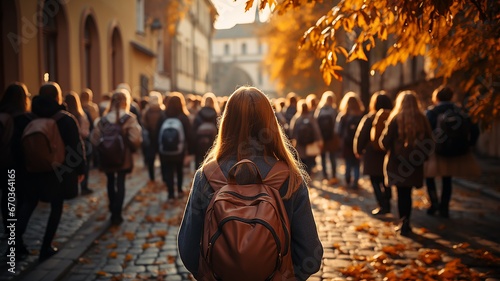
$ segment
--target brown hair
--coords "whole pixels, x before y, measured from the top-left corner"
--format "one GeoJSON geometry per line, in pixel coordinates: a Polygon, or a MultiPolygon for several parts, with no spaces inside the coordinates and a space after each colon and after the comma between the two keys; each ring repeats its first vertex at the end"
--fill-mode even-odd
{"type": "Polygon", "coordinates": [[[322,95],[318,108],[321,108],[326,106],[330,106],[334,108],[336,108],[337,107],[336,102],[336,97],[333,91],[325,91],[322,95]]]}
{"type": "Polygon", "coordinates": [[[68,112],[72,114],[76,117],[82,116],[85,114],[82,107],[80,103],[80,100],[76,92],[72,91],[71,91],[66,94],[65,99],[65,104],[66,102],[68,112]]]}
{"type": "Polygon", "coordinates": [[[58,105],[62,103],[62,94],[60,86],[55,82],[48,82],[46,83],[40,87],[39,91],[39,95],[47,96],[52,98],[57,101],[58,105]]]}
{"type": "Polygon", "coordinates": [[[289,198],[297,190],[304,179],[308,181],[309,177],[294,156],[296,151],[288,140],[278,123],[268,97],[255,87],[239,87],[229,98],[220,123],[220,130],[213,147],[206,158],[201,168],[212,160],[217,160],[219,163],[224,161],[236,153],[238,160],[244,159],[252,156],[252,151],[251,147],[253,143],[263,151],[263,155],[277,158],[279,160],[286,162],[290,170],[289,187],[287,192],[284,198],[289,198]]]}
{"type": "Polygon", "coordinates": [[[84,88],[86,89],[83,89],[80,95],[80,100],[82,105],[85,105],[91,103],[93,99],[93,92],[88,88],[84,88]]]}
{"type": "Polygon", "coordinates": [[[207,107],[212,107],[218,113],[216,114],[220,114],[220,109],[218,101],[214,93],[209,92],[204,94],[202,99],[201,106],[204,107],[209,106],[207,107]]]}
{"type": "Polygon", "coordinates": [[[343,114],[352,115],[362,115],[364,111],[364,106],[361,100],[357,94],[351,91],[345,94],[340,103],[339,109],[343,114]]]}
{"type": "Polygon", "coordinates": [[[30,111],[30,107],[31,103],[29,97],[30,95],[27,88],[25,84],[20,82],[16,82],[9,85],[1,97],[0,102],[0,112],[5,112],[10,114],[23,113],[30,111]]]}
{"type": "Polygon", "coordinates": [[[425,116],[422,112],[420,105],[415,92],[410,90],[399,92],[395,106],[388,119],[388,123],[392,122],[393,118],[398,124],[398,138],[404,142],[405,146],[413,146],[417,139],[421,140],[425,138],[426,134],[430,134],[430,126],[425,116]]]}
{"type": "Polygon", "coordinates": [[[129,93],[128,90],[124,89],[117,89],[113,94],[110,101],[109,105],[105,112],[103,114],[104,117],[107,114],[112,110],[116,110],[116,122],[119,122],[120,116],[119,118],[119,113],[120,109],[124,109],[128,114],[130,111],[130,106],[131,98],[129,93]]]}
{"type": "Polygon", "coordinates": [[[177,92],[171,92],[169,96],[167,101],[166,110],[166,115],[169,117],[176,117],[183,113],[187,116],[191,115],[187,109],[184,97],[181,93],[177,92]]]}

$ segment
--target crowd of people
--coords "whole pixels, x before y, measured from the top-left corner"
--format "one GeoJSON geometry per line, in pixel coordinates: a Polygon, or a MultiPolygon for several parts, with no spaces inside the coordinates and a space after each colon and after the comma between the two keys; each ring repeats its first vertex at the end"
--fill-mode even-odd
{"type": "MultiPolygon", "coordinates": [[[[58,251],[51,246],[62,213],[64,200],[87,195],[93,192],[88,186],[89,169],[97,168],[106,175],[111,224],[121,225],[126,175],[133,170],[133,154],[140,150],[143,155],[150,183],[156,183],[155,164],[158,156],[161,168],[161,179],[167,190],[169,201],[186,195],[183,185],[185,166],[201,168],[208,164],[207,159],[237,155],[239,159],[243,157],[266,155],[287,159],[289,165],[297,177],[292,184],[294,192],[309,175],[324,178],[329,185],[342,184],[354,192],[358,187],[361,171],[370,178],[378,208],[372,211],[375,216],[391,213],[392,186],[396,186],[398,211],[401,221],[400,234],[407,235],[412,232],[410,222],[412,204],[411,193],[413,188],[420,188],[426,184],[431,204],[427,214],[448,217],[452,189],[451,176],[477,175],[478,168],[470,151],[480,132],[459,106],[452,102],[453,92],[448,86],[435,89],[433,96],[434,105],[424,111],[414,91],[401,91],[394,102],[384,91],[373,93],[367,111],[358,94],[351,92],[346,93],[337,105],[337,95],[329,90],[320,97],[310,93],[305,99],[291,92],[284,98],[260,100],[261,95],[249,90],[238,90],[242,105],[233,101],[233,115],[228,117],[225,108],[230,98],[207,93],[202,96],[172,92],[164,94],[154,91],[140,100],[131,98],[131,90],[128,84],[120,84],[110,95],[103,95],[99,104],[95,103],[91,89],[83,89],[80,94],[72,91],[63,94],[57,83],[49,82],[40,87],[38,94],[32,98],[24,83],[13,83],[2,94],[0,101],[0,148],[2,156],[1,169],[15,170],[17,207],[16,250],[18,256],[28,255],[22,236],[39,201],[50,202],[51,210],[40,252],[40,260],[46,259],[58,251]],[[265,109],[249,106],[257,101],[269,103],[281,133],[269,133],[270,122],[257,128],[248,124],[264,118],[265,109]],[[440,200],[435,185],[435,177],[441,177],[443,186],[440,200]],[[235,125],[224,130],[224,138],[219,137],[219,122],[235,125]],[[344,179],[339,179],[338,164],[340,158],[345,165],[344,179]],[[32,164],[47,158],[52,159],[46,169],[32,164]],[[278,144],[272,145],[275,138],[280,138],[278,144]],[[56,148],[55,144],[62,141],[63,145],[56,148]],[[33,132],[27,133],[29,127],[33,132]]],[[[1,212],[5,228],[9,217],[8,200],[9,187],[2,184],[1,212]]],[[[196,184],[206,185],[207,179],[194,179],[196,184]]]]}

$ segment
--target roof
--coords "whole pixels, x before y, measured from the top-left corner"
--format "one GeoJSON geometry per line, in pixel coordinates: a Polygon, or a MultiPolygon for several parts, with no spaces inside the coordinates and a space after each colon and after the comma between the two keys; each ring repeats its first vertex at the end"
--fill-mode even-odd
{"type": "Polygon", "coordinates": [[[256,32],[259,28],[261,24],[249,23],[247,24],[238,24],[233,27],[229,29],[217,29],[214,35],[213,39],[226,39],[245,38],[254,37],[256,36],[256,32]]]}

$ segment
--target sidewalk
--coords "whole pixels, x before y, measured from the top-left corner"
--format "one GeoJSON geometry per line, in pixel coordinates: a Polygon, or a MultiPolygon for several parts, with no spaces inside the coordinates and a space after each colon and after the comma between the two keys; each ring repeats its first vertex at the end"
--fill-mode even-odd
{"type": "MultiPolygon", "coordinates": [[[[31,218],[24,237],[26,245],[31,254],[24,260],[16,262],[15,274],[7,271],[6,257],[2,255],[0,259],[0,280],[56,280],[77,262],[80,257],[110,226],[105,175],[96,169],[91,169],[89,176],[89,188],[93,190],[92,194],[65,201],[63,214],[52,245],[59,249],[58,253],[42,263],[38,263],[38,254],[50,210],[50,204],[40,202],[31,218]]],[[[127,175],[125,205],[131,201],[139,190],[148,182],[147,174],[142,161],[142,156],[135,155],[135,168],[132,174],[127,175]]],[[[3,240],[0,246],[0,253],[4,253],[7,246],[3,240]]]]}
{"type": "Polygon", "coordinates": [[[476,156],[476,158],[483,174],[480,177],[472,179],[455,178],[453,179],[454,183],[462,186],[469,189],[480,192],[485,195],[500,200],[500,159],[491,158],[476,156]]]}

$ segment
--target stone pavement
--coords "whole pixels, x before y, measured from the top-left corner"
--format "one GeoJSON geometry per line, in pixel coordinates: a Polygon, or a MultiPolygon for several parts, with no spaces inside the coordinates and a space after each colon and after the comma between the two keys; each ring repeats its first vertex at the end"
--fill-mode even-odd
{"type": "MultiPolygon", "coordinates": [[[[60,252],[43,263],[38,263],[38,254],[50,211],[50,204],[40,202],[31,218],[24,237],[27,248],[31,254],[24,260],[16,262],[16,267],[14,275],[7,271],[6,259],[4,255],[7,246],[5,241],[0,242],[0,280],[55,280],[73,265],[89,246],[109,228],[106,185],[106,177],[96,169],[91,169],[89,179],[89,188],[95,191],[92,194],[65,201],[63,214],[52,245],[59,248],[60,252]]],[[[142,162],[142,157],[136,155],[134,172],[127,177],[125,202],[130,202],[139,189],[144,186],[147,181],[147,173],[142,162]]]]}
{"type": "MultiPolygon", "coordinates": [[[[428,216],[425,211],[429,204],[424,189],[413,190],[414,207],[412,215],[413,234],[409,237],[400,236],[394,228],[399,222],[397,216],[396,193],[393,189],[392,214],[380,217],[373,216],[369,212],[376,206],[369,180],[362,178],[359,190],[351,190],[342,186],[342,181],[332,187],[315,175],[310,185],[311,202],[325,253],[321,270],[309,279],[313,281],[326,280],[407,280],[415,280],[430,277],[435,280],[485,280],[500,280],[500,209],[497,198],[485,192],[463,187],[455,183],[449,219],[428,216]]],[[[106,220],[89,210],[80,216],[91,216],[80,230],[72,236],[65,237],[58,230],[61,248],[67,252],[33,268],[22,280],[61,280],[68,281],[93,280],[190,280],[191,276],[184,268],[178,256],[176,246],[176,236],[186,198],[168,204],[165,189],[160,185],[145,185],[145,171],[139,168],[136,175],[127,181],[129,197],[133,192],[130,188],[135,179],[137,192],[125,210],[125,221],[120,227],[110,228],[106,220]]],[[[339,165],[339,173],[343,173],[343,165],[339,165]]],[[[72,219],[79,219],[78,215],[73,214],[72,219]]],[[[186,182],[185,190],[190,185],[186,182]]]]}

